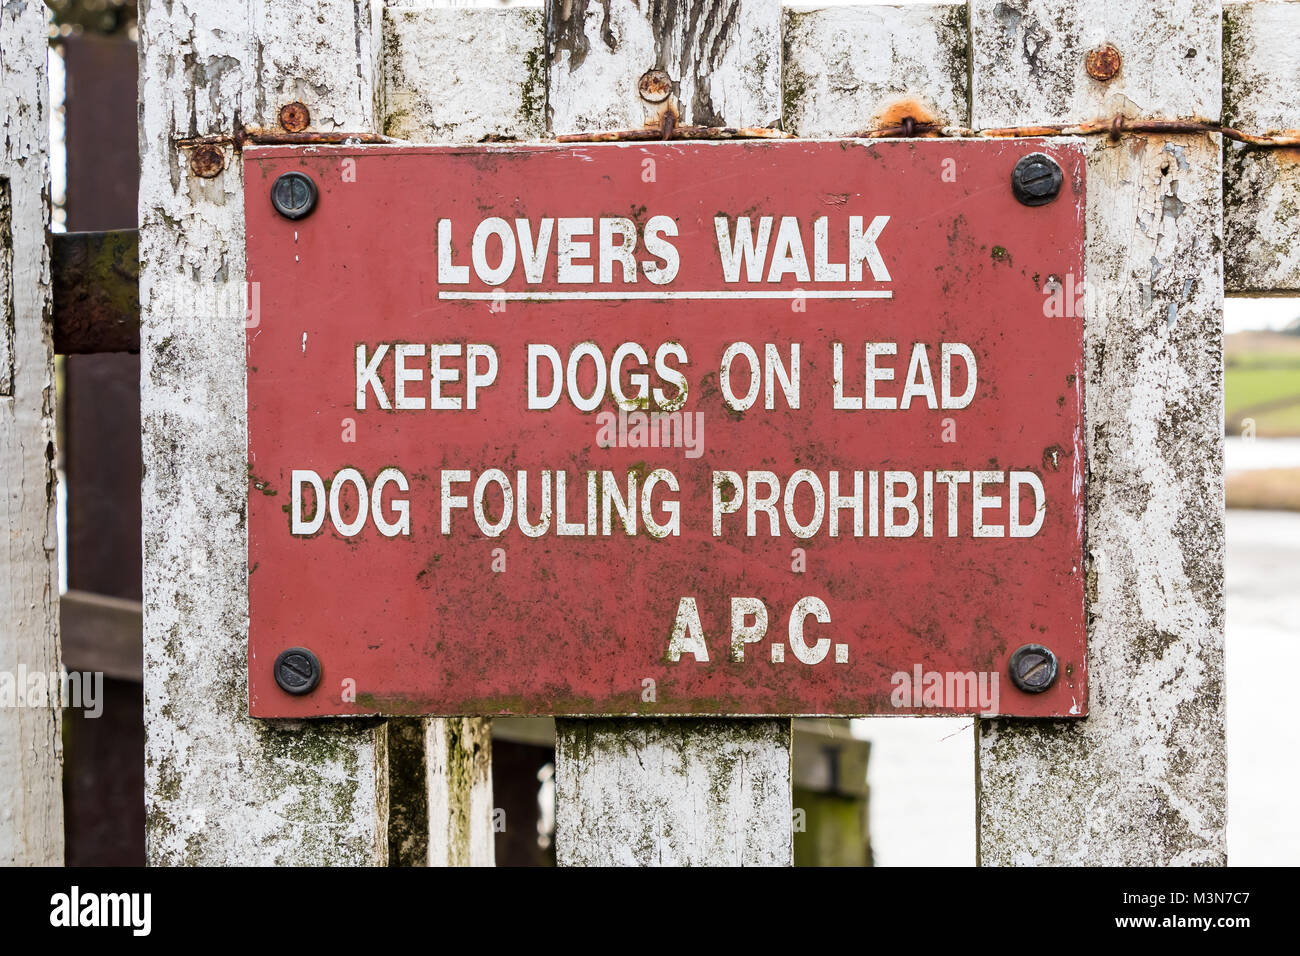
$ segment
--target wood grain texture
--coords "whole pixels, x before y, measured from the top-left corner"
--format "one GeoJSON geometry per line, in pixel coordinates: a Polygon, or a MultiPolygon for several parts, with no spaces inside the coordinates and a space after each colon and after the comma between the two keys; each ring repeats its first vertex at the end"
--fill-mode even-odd
{"type": "Polygon", "coordinates": [[[545,130],[546,83],[541,10],[535,8],[475,9],[389,8],[385,10],[383,50],[384,108],[383,133],[414,142],[474,143],[489,140],[541,138],[545,130]]]}
{"type": "Polygon", "coordinates": [[[665,70],[674,82],[683,123],[711,126],[778,126],[781,119],[781,6],[776,0],[546,0],[546,29],[549,127],[554,134],[639,127],[657,112],[637,95],[637,79],[649,69],[665,70]]]}
{"type": "Polygon", "coordinates": [[[556,801],[557,862],[561,865],[608,866],[633,865],[789,866],[793,860],[790,752],[791,732],[789,720],[557,720],[556,801]]]}
{"type": "MultiPolygon", "coordinates": [[[[1224,183],[1225,282],[1229,292],[1248,294],[1287,292],[1300,295],[1300,148],[1269,149],[1230,143],[1226,147],[1224,183]]],[[[1281,2],[1252,2],[1224,4],[1224,123],[1253,133],[1300,129],[1300,23],[1300,4],[1281,2]]]]}
{"type": "MultiPolygon", "coordinates": [[[[445,4],[403,4],[390,4],[385,13],[382,70],[385,133],[416,143],[463,144],[502,139],[534,140],[544,135],[546,86],[541,10],[529,7],[448,9],[445,4]]],[[[427,774],[428,860],[429,866],[485,866],[494,864],[494,832],[491,763],[491,720],[470,718],[420,720],[424,733],[424,766],[427,774]]]]}
{"type": "MultiPolygon", "coordinates": [[[[685,720],[681,721],[607,720],[603,721],[557,721],[557,860],[561,865],[731,863],[789,865],[792,861],[790,721],[685,720]]],[[[683,122],[715,126],[777,126],[781,118],[781,9],[776,0],[655,0],[639,5],[632,0],[548,0],[546,15],[550,130],[557,133],[638,127],[655,115],[657,108],[638,99],[636,81],[649,68],[666,70],[675,82],[683,122]]]]}
{"type": "Polygon", "coordinates": [[[896,123],[905,116],[946,126],[968,127],[968,24],[965,4],[920,4],[911,6],[857,5],[820,8],[786,7],[784,11],[784,129],[801,137],[840,136],[884,124],[896,123]]]}
{"type": "Polygon", "coordinates": [[[491,766],[491,720],[475,718],[450,718],[425,720],[425,748],[429,780],[429,827],[431,835],[428,864],[432,866],[494,866],[493,789],[491,766]]]}
{"type": "Polygon", "coordinates": [[[972,126],[980,128],[1089,121],[1121,114],[1149,118],[1218,120],[1221,100],[1221,0],[971,0],[972,68],[972,126]],[[1085,54],[1104,43],[1112,44],[1123,57],[1119,74],[1106,83],[1090,78],[1085,69],[1085,54]]]}
{"type": "Polygon", "coordinates": [[[0,561],[0,679],[8,679],[16,698],[0,709],[0,865],[62,865],[64,858],[60,700],[48,700],[49,675],[59,672],[57,550],[55,523],[54,369],[49,310],[50,296],[48,178],[49,173],[46,9],[38,0],[13,0],[0,7],[0,239],[0,483],[4,496],[6,526],[0,561]],[[24,674],[44,676],[47,695],[29,695],[24,674]]]}
{"type": "MultiPolygon", "coordinates": [[[[1089,139],[1085,325],[1086,556],[1090,706],[1088,719],[1070,724],[1007,720],[979,721],[977,760],[979,857],[982,864],[1070,864],[1176,865],[1225,863],[1226,801],[1223,660],[1223,428],[1221,146],[1217,134],[1089,139]]],[[[1070,81],[1054,85],[1025,75],[1020,86],[994,89],[976,82],[973,110],[978,122],[1074,122],[1090,119],[1095,104],[1070,81]]],[[[1210,54],[1198,5],[1141,5],[1151,43],[1210,54]]],[[[1092,24],[1111,25],[1119,5],[1088,1],[1015,4],[1024,19],[1065,24],[1086,36],[1092,24]]],[[[975,42],[976,77],[1007,75],[1004,48],[975,42]]],[[[1149,75],[1159,64],[1138,58],[1142,84],[1173,82],[1149,75]]],[[[1195,103],[1185,98],[1171,111],[1181,114],[1195,103]]],[[[987,25],[990,5],[977,3],[987,25]]]]}
{"type": "Polygon", "coordinates": [[[246,457],[244,223],[242,164],[227,150],[225,171],[211,180],[192,177],[185,154],[172,145],[175,137],[231,133],[238,123],[272,124],[282,96],[307,97],[315,128],[373,129],[375,94],[369,5],[341,0],[176,1],[141,3],[141,380],[142,384],[146,766],[149,860],[155,864],[383,864],[387,856],[387,735],[383,722],[283,725],[247,718],[246,457]]]}

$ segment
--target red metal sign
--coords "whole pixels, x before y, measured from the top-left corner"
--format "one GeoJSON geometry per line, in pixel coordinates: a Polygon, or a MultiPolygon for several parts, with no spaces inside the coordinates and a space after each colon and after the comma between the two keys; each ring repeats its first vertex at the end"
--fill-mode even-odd
{"type": "MultiPolygon", "coordinates": [[[[964,142],[928,140],[461,147],[252,148],[245,151],[250,316],[248,334],[250,713],[263,718],[366,714],[862,714],[978,712],[1043,716],[1084,715],[1082,338],[1084,163],[1079,147],[1041,141],[964,142]],[[1025,206],[1012,194],[1012,168],[1036,151],[1059,163],[1064,184],[1053,202],[1025,206]],[[1055,655],[1056,680],[1039,693],[1012,682],[1013,654],[1027,644],[1055,655]],[[290,213],[319,200],[305,218],[287,219],[267,201],[279,176],[296,170],[312,181],[279,185],[290,213]],[[292,645],[310,650],[277,670],[276,658],[292,645]]],[[[1038,649],[1016,665],[1026,687],[1050,677],[1051,656],[1038,649]]]]}

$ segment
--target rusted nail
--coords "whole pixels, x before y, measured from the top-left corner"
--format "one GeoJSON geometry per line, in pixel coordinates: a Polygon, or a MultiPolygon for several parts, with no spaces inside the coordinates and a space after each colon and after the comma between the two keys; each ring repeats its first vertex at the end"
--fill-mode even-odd
{"type": "Polygon", "coordinates": [[[1124,125],[1124,119],[1122,115],[1117,115],[1112,122],[1109,133],[1110,140],[1116,142],[1120,140],[1124,125]]]}
{"type": "Polygon", "coordinates": [[[224,167],[224,155],[220,147],[209,145],[198,147],[191,152],[189,162],[190,168],[193,174],[201,178],[213,178],[220,174],[224,167]]]}
{"type": "Polygon", "coordinates": [[[904,132],[904,136],[909,138],[914,136],[916,132],[916,122],[915,118],[909,115],[902,118],[901,124],[904,132]]]}
{"type": "Polygon", "coordinates": [[[306,105],[299,101],[293,101],[282,106],[278,116],[279,124],[285,131],[293,133],[305,131],[310,124],[311,120],[310,113],[306,105]]]}
{"type": "Polygon", "coordinates": [[[672,93],[672,81],[666,71],[653,69],[644,73],[640,78],[637,85],[639,95],[646,103],[659,103],[665,101],[672,93]]]}
{"type": "Polygon", "coordinates": [[[661,136],[662,140],[666,141],[671,139],[676,125],[676,114],[671,110],[666,110],[661,121],[661,136]]]}
{"type": "Polygon", "coordinates": [[[1114,78],[1120,70],[1122,63],[1121,53],[1112,45],[1107,43],[1088,51],[1085,58],[1085,68],[1090,77],[1101,82],[1107,82],[1114,78]]]}
{"type": "Polygon", "coordinates": [[[1017,688],[1028,693],[1040,693],[1047,690],[1055,681],[1058,667],[1056,655],[1049,649],[1039,644],[1027,644],[1018,648],[1011,656],[1009,664],[1009,671],[1013,682],[1017,688]]]}

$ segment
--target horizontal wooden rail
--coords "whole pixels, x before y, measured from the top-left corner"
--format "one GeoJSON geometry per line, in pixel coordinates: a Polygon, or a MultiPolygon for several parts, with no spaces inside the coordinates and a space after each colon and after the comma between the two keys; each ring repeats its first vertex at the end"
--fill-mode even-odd
{"type": "Polygon", "coordinates": [[[70,589],[60,599],[60,624],[63,665],[67,671],[100,672],[111,678],[139,683],[143,677],[142,624],[142,608],[139,602],[70,589]]]}
{"type": "Polygon", "coordinates": [[[53,292],[53,335],[55,351],[59,354],[79,354],[113,352],[139,352],[140,303],[139,298],[139,253],[138,230],[132,229],[103,232],[54,233],[51,238],[51,265],[53,292]]]}

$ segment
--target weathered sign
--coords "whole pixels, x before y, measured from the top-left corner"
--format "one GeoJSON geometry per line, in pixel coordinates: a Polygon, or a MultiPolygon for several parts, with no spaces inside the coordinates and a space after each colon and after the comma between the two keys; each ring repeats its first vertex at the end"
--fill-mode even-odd
{"type": "Polygon", "coordinates": [[[927,140],[429,147],[251,148],[247,150],[250,712],[263,718],[380,713],[586,715],[992,713],[1052,716],[1084,715],[1082,334],[1084,163],[1080,148],[1059,142],[927,140]]]}

